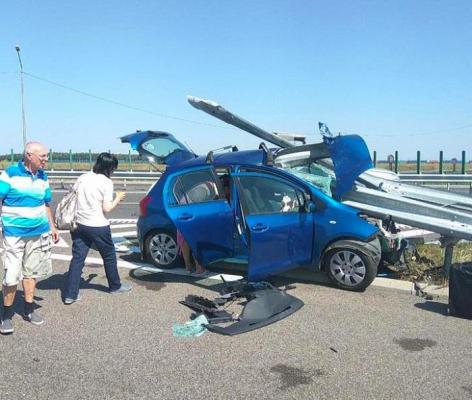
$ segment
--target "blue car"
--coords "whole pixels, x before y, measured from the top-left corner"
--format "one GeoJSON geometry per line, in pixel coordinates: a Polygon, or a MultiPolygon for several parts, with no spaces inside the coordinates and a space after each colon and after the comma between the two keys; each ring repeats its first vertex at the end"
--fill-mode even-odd
{"type": "MultiPolygon", "coordinates": [[[[356,210],[339,202],[325,194],[315,186],[291,173],[274,167],[274,153],[262,144],[258,150],[222,152],[210,152],[204,156],[196,155],[169,133],[157,131],[143,131],[121,137],[122,142],[130,143],[131,147],[154,162],[167,165],[166,170],[141,201],[137,230],[142,256],[161,268],[172,268],[180,264],[176,236],[177,228],[186,239],[195,258],[203,265],[208,266],[213,263],[236,258],[248,263],[247,273],[249,281],[261,280],[280,272],[299,267],[308,267],[315,271],[324,270],[337,286],[346,290],[362,291],[372,282],[376,275],[381,256],[377,227],[364,220],[356,210]]],[[[362,156],[352,159],[344,149],[362,140],[352,135],[336,137],[329,145],[335,166],[343,167],[343,186],[349,188],[360,173],[371,166],[370,157],[366,148],[362,156]]]]}

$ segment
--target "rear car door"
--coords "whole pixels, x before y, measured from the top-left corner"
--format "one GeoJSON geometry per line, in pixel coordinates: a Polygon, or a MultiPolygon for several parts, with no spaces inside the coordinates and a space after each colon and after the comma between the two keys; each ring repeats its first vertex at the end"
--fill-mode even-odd
{"type": "Polygon", "coordinates": [[[234,221],[233,212],[230,205],[225,197],[223,188],[212,167],[201,167],[177,173],[170,177],[164,188],[165,209],[177,228],[182,234],[189,245],[194,255],[201,264],[206,265],[210,263],[233,255],[233,245],[234,221]]]}
{"type": "Polygon", "coordinates": [[[240,171],[233,175],[236,179],[244,223],[244,230],[249,248],[248,280],[259,280],[276,273],[309,264],[311,264],[314,235],[314,222],[313,213],[308,211],[308,204],[309,194],[304,188],[275,175],[256,172],[248,172],[240,171]]]}

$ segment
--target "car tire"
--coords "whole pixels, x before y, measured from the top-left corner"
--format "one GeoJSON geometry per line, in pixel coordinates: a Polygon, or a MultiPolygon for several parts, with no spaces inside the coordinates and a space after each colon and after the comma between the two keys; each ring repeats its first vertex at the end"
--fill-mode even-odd
{"type": "Polygon", "coordinates": [[[338,244],[330,247],[326,252],[323,258],[323,266],[329,278],[340,288],[351,291],[363,291],[370,285],[377,275],[377,270],[380,259],[380,246],[377,246],[378,240],[375,244],[353,241],[343,241],[338,244]]]}
{"type": "Polygon", "coordinates": [[[180,264],[180,259],[175,232],[171,232],[166,230],[154,230],[147,235],[144,244],[144,251],[145,257],[157,267],[164,269],[171,269],[180,264]]]}

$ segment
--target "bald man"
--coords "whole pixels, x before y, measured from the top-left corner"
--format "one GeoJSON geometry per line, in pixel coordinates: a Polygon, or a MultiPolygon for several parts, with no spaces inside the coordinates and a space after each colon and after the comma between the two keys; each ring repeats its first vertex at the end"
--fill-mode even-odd
{"type": "Polygon", "coordinates": [[[50,258],[51,240],[56,242],[60,239],[54,224],[49,204],[52,196],[47,177],[44,169],[48,160],[48,153],[46,148],[38,142],[28,142],[25,148],[24,159],[16,164],[10,166],[0,174],[0,200],[2,200],[1,217],[3,228],[3,243],[4,251],[2,256],[4,268],[3,289],[3,314],[0,325],[0,334],[13,334],[13,326],[12,321],[14,314],[13,305],[18,284],[21,279],[24,292],[24,308],[22,313],[23,319],[35,325],[41,325],[44,321],[35,309],[34,302],[34,295],[37,279],[43,278],[51,273],[51,262],[50,258]]]}

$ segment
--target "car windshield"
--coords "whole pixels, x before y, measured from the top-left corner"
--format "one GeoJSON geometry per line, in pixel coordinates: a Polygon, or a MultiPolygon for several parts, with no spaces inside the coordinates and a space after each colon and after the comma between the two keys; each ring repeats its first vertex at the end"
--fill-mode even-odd
{"type": "Polygon", "coordinates": [[[313,162],[307,159],[291,164],[286,164],[280,168],[312,184],[322,191],[322,192],[331,197],[333,192],[335,191],[336,177],[332,169],[327,166],[332,165],[332,161],[329,159],[322,159],[315,162],[313,162]]]}

